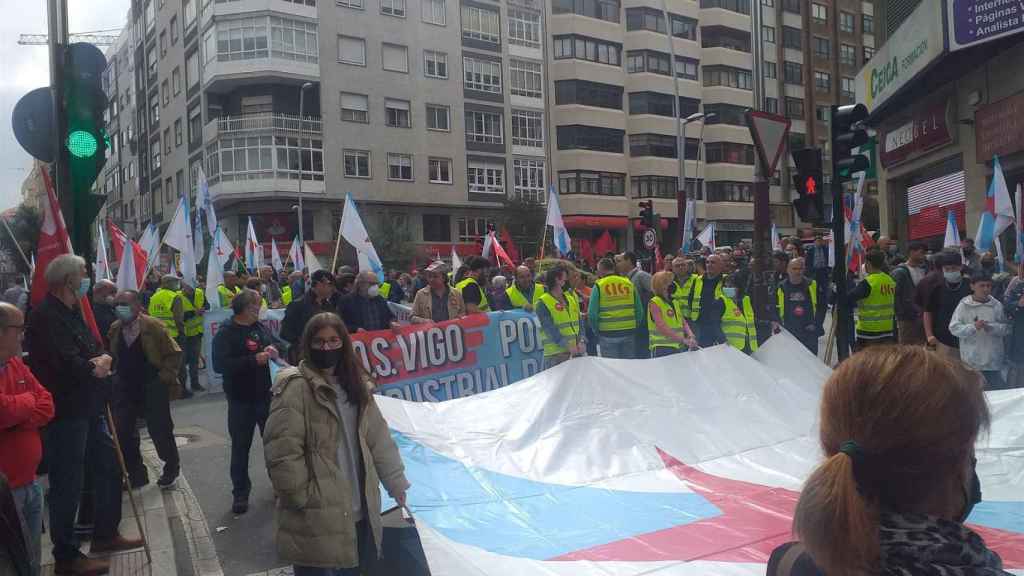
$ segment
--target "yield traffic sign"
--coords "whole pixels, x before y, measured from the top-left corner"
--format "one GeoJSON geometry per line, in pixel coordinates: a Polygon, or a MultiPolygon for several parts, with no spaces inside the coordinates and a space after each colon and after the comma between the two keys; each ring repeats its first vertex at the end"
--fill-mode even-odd
{"type": "Polygon", "coordinates": [[[786,138],[790,128],[791,122],[788,118],[781,116],[764,112],[749,110],[747,114],[747,122],[757,151],[763,166],[763,176],[767,178],[774,174],[779,159],[782,155],[786,138]]]}

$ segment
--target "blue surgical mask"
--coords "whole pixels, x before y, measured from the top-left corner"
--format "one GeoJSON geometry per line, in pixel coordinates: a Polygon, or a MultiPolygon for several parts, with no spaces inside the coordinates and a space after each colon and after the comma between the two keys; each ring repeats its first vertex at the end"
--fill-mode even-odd
{"type": "Polygon", "coordinates": [[[117,305],[115,308],[115,312],[118,318],[123,321],[126,322],[130,321],[134,319],[134,315],[132,310],[129,305],[117,305]]]}
{"type": "Polygon", "coordinates": [[[733,300],[736,296],[737,290],[735,287],[723,287],[722,291],[725,296],[733,300]]]}
{"type": "Polygon", "coordinates": [[[85,297],[88,293],[91,287],[91,279],[88,277],[83,277],[81,280],[77,290],[77,294],[79,298],[85,297]]]}

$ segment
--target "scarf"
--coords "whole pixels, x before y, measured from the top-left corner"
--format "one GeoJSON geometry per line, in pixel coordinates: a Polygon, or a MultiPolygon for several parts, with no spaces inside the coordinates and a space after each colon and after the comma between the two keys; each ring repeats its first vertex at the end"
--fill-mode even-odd
{"type": "Polygon", "coordinates": [[[1002,568],[1002,562],[999,556],[987,548],[981,537],[961,523],[919,514],[898,514],[886,512],[881,515],[879,534],[880,540],[882,575],[890,576],[1010,576],[1002,568]]]}

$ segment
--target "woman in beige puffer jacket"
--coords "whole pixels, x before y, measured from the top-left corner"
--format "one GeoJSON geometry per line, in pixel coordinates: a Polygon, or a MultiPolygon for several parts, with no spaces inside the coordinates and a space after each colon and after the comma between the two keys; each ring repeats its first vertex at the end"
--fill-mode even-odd
{"type": "Polygon", "coordinates": [[[381,531],[379,482],[397,502],[404,505],[408,485],[400,455],[370,390],[369,381],[355,355],[351,340],[341,319],[333,313],[320,313],[309,320],[302,337],[300,366],[282,370],[276,378],[264,439],[266,466],[277,497],[276,536],[279,558],[295,566],[295,576],[345,576],[367,570],[380,555],[381,531]]]}

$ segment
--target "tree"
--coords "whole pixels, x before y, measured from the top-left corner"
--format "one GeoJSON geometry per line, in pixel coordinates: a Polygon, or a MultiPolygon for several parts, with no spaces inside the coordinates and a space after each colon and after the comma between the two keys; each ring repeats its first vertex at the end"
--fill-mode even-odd
{"type": "Polygon", "coordinates": [[[22,257],[18,250],[19,245],[26,256],[30,255],[34,249],[38,240],[41,224],[41,217],[38,211],[27,204],[23,203],[18,205],[13,215],[5,218],[10,229],[17,241],[17,246],[7,230],[0,231],[0,249],[8,252],[19,273],[26,275],[30,273],[29,267],[22,257]]]}
{"type": "Polygon", "coordinates": [[[537,256],[539,252],[538,246],[544,233],[546,214],[545,204],[520,198],[509,197],[506,201],[506,205],[503,211],[503,224],[508,230],[519,249],[521,257],[537,256]]]}

